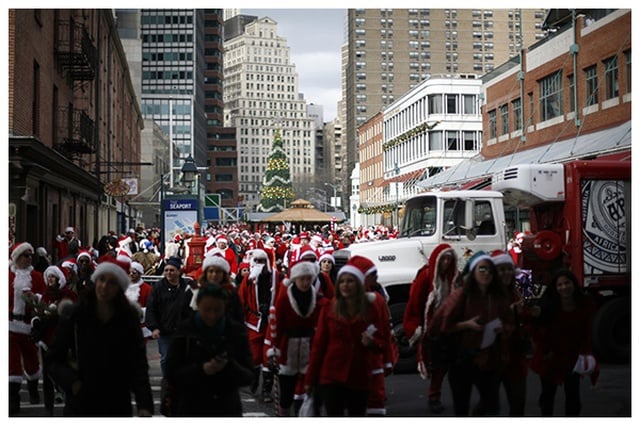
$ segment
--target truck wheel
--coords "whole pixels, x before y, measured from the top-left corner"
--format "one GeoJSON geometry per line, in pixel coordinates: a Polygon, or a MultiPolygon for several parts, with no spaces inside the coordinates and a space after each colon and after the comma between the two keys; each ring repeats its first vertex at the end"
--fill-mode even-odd
{"type": "Polygon", "coordinates": [[[398,360],[394,368],[394,373],[399,374],[417,372],[416,349],[409,346],[409,340],[404,331],[402,323],[404,312],[406,307],[406,303],[398,303],[390,306],[390,313],[392,326],[392,330],[397,342],[399,354],[398,360]]]}
{"type": "Polygon", "coordinates": [[[592,336],[594,351],[599,360],[620,363],[626,363],[630,361],[631,349],[631,312],[630,299],[626,297],[617,297],[603,304],[598,310],[594,318],[592,336]]]}

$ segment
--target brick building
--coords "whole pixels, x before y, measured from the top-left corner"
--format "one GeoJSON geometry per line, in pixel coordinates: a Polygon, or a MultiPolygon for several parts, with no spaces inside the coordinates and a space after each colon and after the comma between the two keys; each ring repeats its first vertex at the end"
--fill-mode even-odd
{"type": "Polygon", "coordinates": [[[76,227],[78,236],[86,246],[110,230],[121,232],[134,225],[131,221],[132,211],[126,204],[126,196],[113,196],[105,194],[105,188],[115,187],[122,177],[139,176],[140,136],[143,122],[131,81],[126,60],[110,9],[10,9],[9,14],[9,115],[8,119],[9,141],[9,241],[28,241],[51,250],[52,239],[68,225],[76,227]]]}

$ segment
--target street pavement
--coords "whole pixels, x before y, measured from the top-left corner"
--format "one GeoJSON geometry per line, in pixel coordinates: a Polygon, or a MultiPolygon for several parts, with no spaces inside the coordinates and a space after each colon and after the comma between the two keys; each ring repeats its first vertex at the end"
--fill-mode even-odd
{"type": "MultiPolygon", "coordinates": [[[[581,417],[605,417],[618,418],[631,417],[631,364],[603,364],[597,385],[593,388],[588,380],[581,380],[581,394],[583,406],[581,417]]],[[[428,383],[415,374],[390,375],[386,380],[387,402],[386,400],[387,415],[394,417],[449,417],[453,415],[451,401],[451,395],[448,380],[443,383],[442,400],[446,410],[441,414],[437,415],[430,413],[427,404],[428,383]]],[[[161,373],[156,341],[149,341],[147,346],[150,369],[150,378],[155,404],[155,416],[162,416],[159,411],[161,373]]],[[[273,417],[275,412],[273,403],[263,404],[258,395],[252,395],[247,388],[242,388],[241,395],[245,417],[273,417]]],[[[540,383],[537,375],[530,372],[527,385],[527,401],[524,416],[531,417],[541,416],[536,402],[540,392],[540,383]]],[[[29,398],[25,382],[21,392],[21,411],[18,417],[43,417],[47,415],[42,404],[34,405],[28,403],[29,398]]],[[[554,416],[559,417],[564,414],[564,392],[560,386],[557,393],[554,416]]],[[[54,416],[62,416],[63,402],[55,404],[54,416]]],[[[502,413],[507,412],[507,403],[503,391],[501,391],[501,401],[502,413]]],[[[474,390],[472,402],[478,398],[474,390]]],[[[42,389],[40,385],[40,395],[42,399],[42,389]]]]}

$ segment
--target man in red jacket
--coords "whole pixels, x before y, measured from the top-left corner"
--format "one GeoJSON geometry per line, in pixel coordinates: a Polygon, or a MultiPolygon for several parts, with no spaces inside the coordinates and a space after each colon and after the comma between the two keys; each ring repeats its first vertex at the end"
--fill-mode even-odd
{"type": "Polygon", "coordinates": [[[40,400],[38,390],[38,382],[42,374],[36,344],[30,339],[32,312],[31,305],[35,304],[45,292],[46,288],[42,274],[34,269],[31,264],[34,252],[33,246],[26,241],[15,246],[11,254],[11,262],[9,271],[9,416],[17,415],[20,410],[20,398],[19,394],[23,378],[23,374],[27,376],[30,404],[38,404],[40,400]]]}

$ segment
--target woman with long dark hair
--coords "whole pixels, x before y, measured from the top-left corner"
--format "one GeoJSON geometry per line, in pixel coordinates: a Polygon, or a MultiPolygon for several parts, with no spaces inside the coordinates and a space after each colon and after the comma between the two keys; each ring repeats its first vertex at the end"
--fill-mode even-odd
{"type": "Polygon", "coordinates": [[[385,315],[378,307],[375,294],[365,290],[365,277],[362,271],[355,266],[347,264],[338,271],[336,293],[332,302],[325,305],[321,309],[316,333],[312,342],[310,359],[304,383],[308,393],[319,392],[328,416],[332,417],[347,416],[364,416],[366,412],[371,380],[370,366],[375,355],[381,353],[388,341],[387,336],[383,335],[385,315]]]}
{"type": "Polygon", "coordinates": [[[453,398],[455,416],[469,416],[470,400],[473,385],[478,390],[485,415],[499,415],[499,386],[500,368],[505,365],[508,358],[507,338],[513,327],[514,321],[509,299],[498,278],[496,268],[490,256],[483,252],[477,252],[468,262],[463,271],[462,287],[455,289],[436,313],[428,331],[431,334],[443,333],[450,336],[450,341],[458,342],[451,356],[448,375],[453,398]]]}
{"type": "Polygon", "coordinates": [[[145,344],[139,322],[139,312],[124,295],[130,281],[126,267],[115,262],[106,261],[98,265],[91,277],[94,283],[67,312],[62,313],[55,337],[46,359],[47,365],[52,378],[65,392],[64,416],[100,417],[105,416],[127,417],[133,415],[131,393],[135,396],[138,417],[153,415],[153,401],[149,379],[149,369],[145,344]]]}
{"type": "Polygon", "coordinates": [[[577,277],[571,271],[563,269],[555,273],[540,303],[539,317],[531,325],[530,329],[535,348],[530,368],[539,375],[542,387],[539,402],[542,416],[553,416],[555,397],[558,385],[563,385],[565,396],[565,416],[579,416],[582,407],[580,397],[580,375],[573,370],[580,355],[591,354],[591,329],[596,308],[592,297],[581,291],[577,277]]]}

